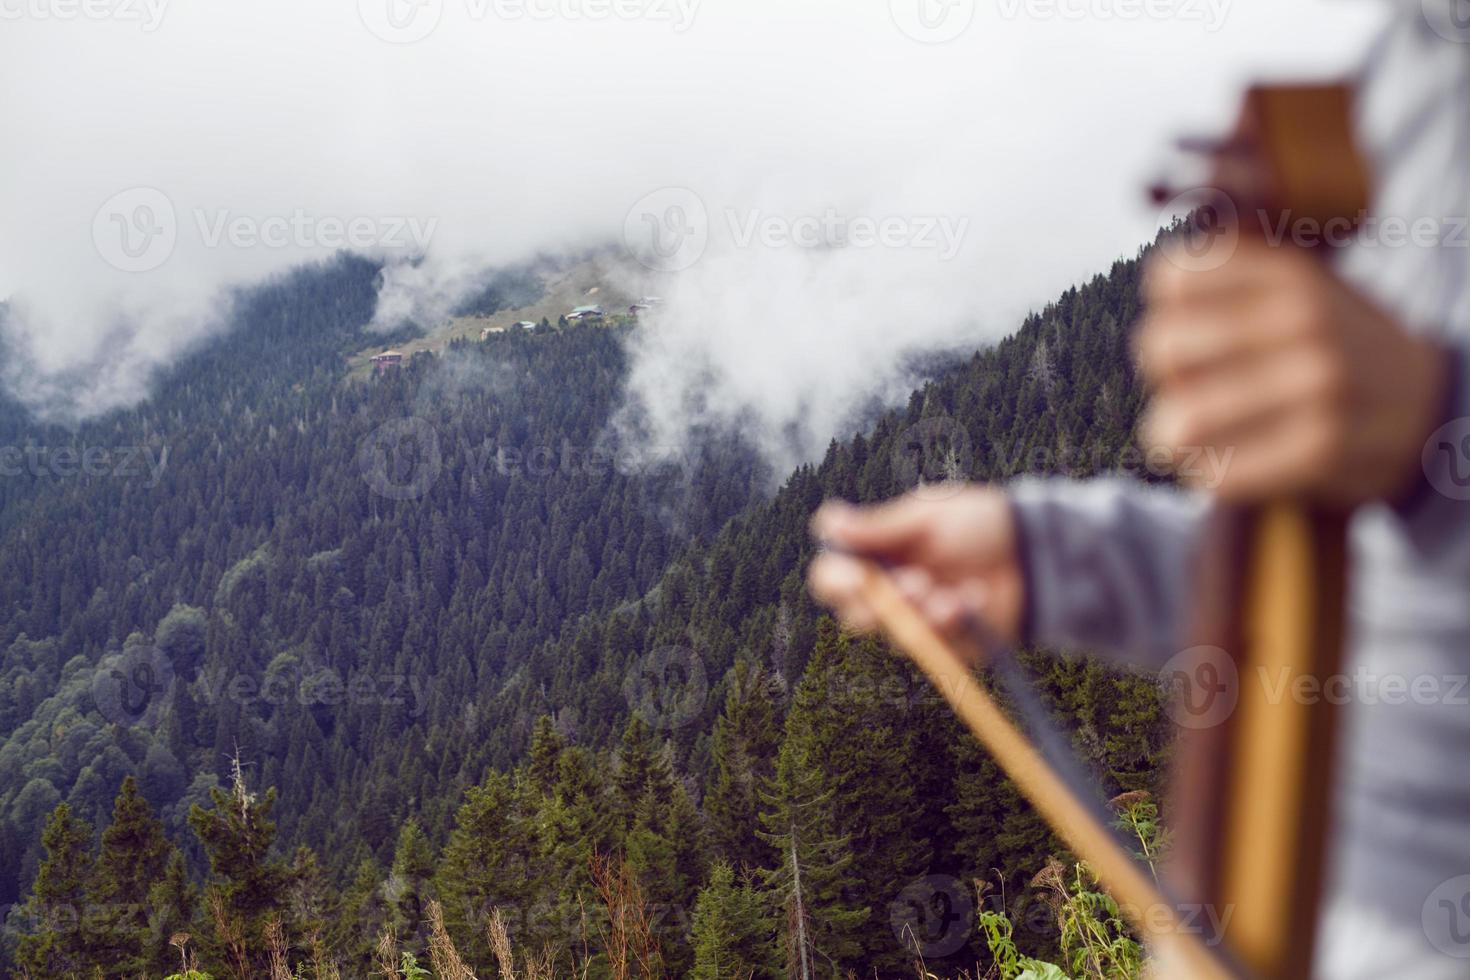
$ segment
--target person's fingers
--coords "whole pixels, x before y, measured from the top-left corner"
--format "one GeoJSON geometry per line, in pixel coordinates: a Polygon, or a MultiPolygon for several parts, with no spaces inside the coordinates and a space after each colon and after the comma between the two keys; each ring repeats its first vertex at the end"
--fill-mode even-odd
{"type": "Polygon", "coordinates": [[[813,560],[808,573],[808,585],[814,597],[831,608],[840,620],[851,628],[862,630],[872,630],[876,621],[872,611],[862,597],[861,590],[863,571],[859,561],[839,554],[826,553],[813,560]]]}
{"type": "Polygon", "coordinates": [[[1252,503],[1283,496],[1312,493],[1332,498],[1334,487],[1320,485],[1320,476],[1333,470],[1333,460],[1341,441],[1340,427],[1331,412],[1313,407],[1287,413],[1242,436],[1237,450],[1224,470],[1216,492],[1224,500],[1236,503],[1252,503]]]}
{"type": "Polygon", "coordinates": [[[839,547],[860,553],[896,558],[913,551],[926,536],[934,516],[933,504],[910,495],[893,501],[861,509],[836,501],[825,503],[813,517],[813,531],[820,538],[839,547]]]}
{"type": "Polygon", "coordinates": [[[1143,293],[1148,308],[1216,301],[1275,289],[1284,281],[1322,273],[1313,259],[1294,249],[1281,249],[1253,236],[1241,236],[1227,262],[1202,270],[1196,261],[1188,257],[1179,257],[1172,247],[1166,246],[1148,262],[1144,270],[1143,293]]]}
{"type": "Polygon", "coordinates": [[[1269,426],[1271,422],[1298,408],[1314,406],[1337,408],[1346,400],[1342,372],[1315,351],[1301,348],[1274,356],[1253,359],[1160,392],[1143,423],[1144,442],[1180,451],[1210,446],[1223,451],[1269,426]]]}
{"type": "Polygon", "coordinates": [[[967,622],[968,611],[963,600],[955,589],[942,588],[933,590],[921,600],[920,609],[931,624],[942,633],[949,635],[960,633],[967,622]]]}
{"type": "Polygon", "coordinates": [[[1203,372],[1230,368],[1291,344],[1296,339],[1292,332],[1256,313],[1251,306],[1227,304],[1199,312],[1169,310],[1148,317],[1141,326],[1136,341],[1139,366],[1146,377],[1155,384],[1182,383],[1203,372]]]}
{"type": "Polygon", "coordinates": [[[1276,274],[1271,262],[1263,261],[1252,239],[1243,239],[1234,251],[1229,261],[1209,269],[1196,268],[1197,263],[1189,258],[1181,259],[1167,246],[1146,264],[1143,280],[1143,295],[1148,308],[1184,305],[1242,296],[1269,286],[1276,274]]]}
{"type": "Polygon", "coordinates": [[[934,577],[927,569],[916,566],[903,566],[894,569],[890,574],[894,583],[905,597],[917,605],[923,602],[925,598],[933,592],[936,586],[934,577]]]}
{"type": "Polygon", "coordinates": [[[831,605],[850,601],[858,595],[861,583],[861,567],[855,559],[839,554],[825,553],[818,556],[812,561],[808,574],[809,585],[812,593],[819,601],[831,605]]]}

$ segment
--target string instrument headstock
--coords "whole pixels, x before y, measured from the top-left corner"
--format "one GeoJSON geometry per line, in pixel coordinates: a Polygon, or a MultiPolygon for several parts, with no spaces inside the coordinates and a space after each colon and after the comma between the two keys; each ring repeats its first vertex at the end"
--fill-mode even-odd
{"type": "Polygon", "coordinates": [[[1353,91],[1347,84],[1255,86],[1248,90],[1234,128],[1224,139],[1185,138],[1176,145],[1181,152],[1206,161],[1209,175],[1201,186],[1184,188],[1163,180],[1148,188],[1154,203],[1161,206],[1176,198],[1193,197],[1200,205],[1192,218],[1205,222],[1207,230],[1228,230],[1243,234],[1273,235],[1286,229],[1283,241],[1309,246],[1334,240],[1336,236],[1320,232],[1336,227],[1350,232],[1364,218],[1370,203],[1371,175],[1355,140],[1352,119],[1353,91]],[[1291,228],[1317,229],[1319,234],[1293,237],[1291,228]]]}

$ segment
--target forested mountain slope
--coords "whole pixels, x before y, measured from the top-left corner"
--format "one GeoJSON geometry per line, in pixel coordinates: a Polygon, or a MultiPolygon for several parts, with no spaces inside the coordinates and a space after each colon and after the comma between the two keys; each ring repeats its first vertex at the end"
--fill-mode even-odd
{"type": "MultiPolygon", "coordinates": [[[[492,905],[521,910],[522,941],[571,949],[596,889],[588,870],[597,854],[624,860],[659,916],[664,968],[679,976],[698,966],[700,906],[707,935],[746,935],[739,962],[774,976],[787,953],[792,864],[806,874],[811,940],[830,967],[891,975],[909,960],[895,924],[913,889],[1003,875],[1014,901],[1056,845],[913,673],[871,642],[851,643],[822,622],[802,586],[809,513],[827,495],[872,501],[913,487],[924,473],[1000,480],[1026,470],[1098,471],[1123,460],[1140,403],[1125,332],[1137,313],[1138,262],[1126,261],[1031,316],[1012,337],[949,368],[909,400],[765,496],[770,474],[728,434],[659,464],[608,440],[625,362],[619,332],[590,327],[513,332],[420,358],[364,384],[343,384],[343,353],[360,348],[379,270],[347,257],[237,297],[239,328],[177,368],[147,404],[67,432],[6,417],[6,432],[53,452],[42,471],[0,482],[0,885],[14,902],[42,864],[41,827],[58,803],[100,830],[129,773],[200,881],[221,846],[201,814],[228,810],[211,792],[238,753],[251,786],[275,788],[276,860],[303,844],[316,858],[282,871],[275,905],[303,950],[310,934],[298,892],[309,881],[336,951],[365,969],[378,927],[393,923],[408,944],[425,934],[420,899],[441,898],[455,939],[490,973],[484,921],[492,905]],[[55,448],[142,448],[167,464],[124,474],[57,475],[55,448]]],[[[1167,739],[1155,684],[1079,661],[1035,657],[1042,687],[1109,791],[1152,788],[1167,739]]],[[[981,944],[968,925],[957,945],[930,954],[973,958],[981,944]]]]}

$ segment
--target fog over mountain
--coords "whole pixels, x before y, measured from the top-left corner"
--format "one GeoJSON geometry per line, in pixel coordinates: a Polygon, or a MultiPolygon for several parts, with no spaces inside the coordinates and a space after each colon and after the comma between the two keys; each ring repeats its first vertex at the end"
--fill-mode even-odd
{"type": "Polygon", "coordinates": [[[1171,136],[1228,119],[1238,84],[1254,76],[1326,73],[1352,65],[1383,9],[1375,2],[1176,0],[1145,6],[1096,0],[1072,3],[875,0],[846,5],[804,0],[446,0],[224,5],[198,0],[102,3],[97,17],[39,0],[7,8],[1,34],[0,297],[9,296],[4,383],[41,414],[72,420],[145,398],[156,370],[218,330],[221,291],[346,247],[390,261],[379,322],[438,318],[493,265],[610,243],[626,249],[627,289],[665,298],[634,347],[629,406],[649,439],[676,443],[691,422],[740,421],[782,461],[815,452],[859,405],[905,391],[904,353],[976,344],[1005,333],[1028,306],[1149,240],[1161,217],[1135,192],[1153,173],[1171,136]]]}

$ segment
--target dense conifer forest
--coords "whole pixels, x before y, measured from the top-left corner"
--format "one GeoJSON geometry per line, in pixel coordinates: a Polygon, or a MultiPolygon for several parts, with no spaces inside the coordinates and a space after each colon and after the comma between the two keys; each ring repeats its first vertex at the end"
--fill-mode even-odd
{"type": "MultiPolygon", "coordinates": [[[[1132,374],[1127,329],[1138,313],[1138,260],[1124,261],[1028,317],[1006,341],[938,366],[931,381],[792,474],[772,474],[737,432],[712,432],[671,454],[617,442],[608,424],[621,403],[626,327],[544,325],[420,355],[377,377],[349,377],[346,355],[363,348],[381,271],[371,261],[346,256],[233,296],[229,330],[162,376],[147,403],[71,428],[40,424],[15,405],[0,406],[0,443],[14,447],[0,491],[0,889],[4,961],[17,977],[156,977],[197,969],[215,978],[433,976],[783,977],[805,959],[811,976],[913,976],[918,957],[938,976],[998,969],[996,912],[1023,954],[1069,955],[1055,883],[1070,860],[920,678],[875,640],[842,635],[805,594],[809,515],[824,497],[879,500],[941,475],[994,481],[1043,470],[1080,476],[1128,465],[1141,394],[1132,374]]],[[[1028,652],[1027,666],[1123,818],[1148,820],[1170,734],[1156,679],[1113,672],[1085,658],[1028,652]]],[[[474,301],[479,312],[514,303],[529,284],[507,274],[474,301]]]]}

